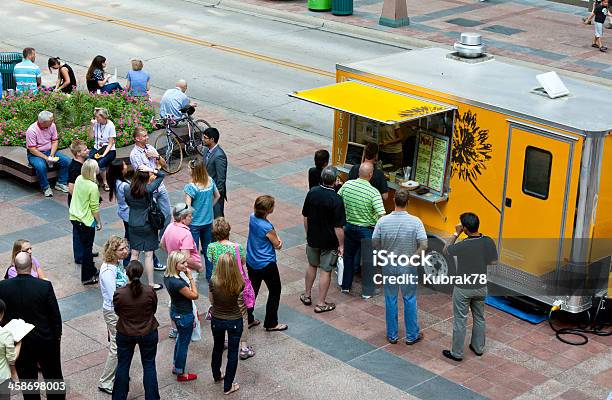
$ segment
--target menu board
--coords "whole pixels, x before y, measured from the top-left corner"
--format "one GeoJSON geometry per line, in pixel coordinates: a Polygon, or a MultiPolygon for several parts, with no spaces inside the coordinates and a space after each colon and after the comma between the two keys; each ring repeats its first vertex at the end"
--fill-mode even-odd
{"type": "Polygon", "coordinates": [[[433,141],[433,137],[429,135],[424,134],[420,134],[418,141],[417,153],[416,166],[416,171],[413,179],[423,185],[428,186],[430,165],[431,161],[431,157],[433,141]]]}
{"type": "Polygon", "coordinates": [[[443,192],[449,144],[448,138],[423,132],[419,132],[416,165],[415,180],[421,184],[439,193],[443,192]]]}

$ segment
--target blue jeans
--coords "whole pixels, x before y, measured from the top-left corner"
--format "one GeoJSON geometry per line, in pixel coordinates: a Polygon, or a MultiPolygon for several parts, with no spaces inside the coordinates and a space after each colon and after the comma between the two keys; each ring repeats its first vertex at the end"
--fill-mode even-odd
{"type": "Polygon", "coordinates": [[[78,229],[74,226],[73,225],[72,232],[72,239],[73,251],[74,259],[75,263],[80,264],[82,263],[83,253],[83,247],[80,240],[78,229]]]}
{"type": "Polygon", "coordinates": [[[383,276],[387,277],[392,276],[398,277],[405,274],[411,274],[414,278],[415,284],[393,284],[385,283],[384,287],[385,299],[385,310],[387,338],[394,340],[398,340],[398,294],[401,289],[404,306],[404,318],[407,342],[417,340],[419,333],[416,292],[417,288],[416,280],[418,276],[418,272],[416,267],[387,266],[383,268],[383,276]]]}
{"type": "MultiPolygon", "coordinates": [[[[362,248],[362,243],[371,247],[371,241],[373,232],[373,228],[357,226],[349,223],[344,228],[345,235],[344,240],[344,266],[342,286],[342,290],[350,290],[352,285],[354,272],[358,270],[359,262],[359,254],[367,255],[369,253],[362,248]]],[[[363,294],[370,294],[369,291],[373,289],[370,275],[372,268],[367,268],[372,262],[371,257],[365,255],[364,259],[364,267],[367,271],[362,274],[363,294]]]]}
{"type": "Polygon", "coordinates": [[[172,309],[170,312],[171,319],[175,322],[178,334],[175,343],[174,354],[173,358],[174,362],[174,371],[178,374],[183,374],[185,371],[188,349],[191,339],[192,332],[194,327],[195,317],[193,312],[185,314],[178,313],[172,309]]]}
{"type": "Polygon", "coordinates": [[[117,355],[118,361],[112,395],[112,400],[126,400],[129,390],[129,375],[131,363],[134,353],[134,347],[138,344],[140,352],[143,369],[143,380],[145,395],[145,400],[160,400],[155,362],[158,340],[158,331],[156,329],[144,336],[129,336],[125,335],[120,332],[116,333],[117,355]]]}
{"type": "MultiPolygon", "coordinates": [[[[32,155],[28,150],[27,155],[28,162],[34,167],[39,183],[41,189],[45,190],[50,186],[47,177],[47,161],[42,158],[32,155]]],[[[54,155],[60,159],[55,164],[58,168],[58,174],[57,183],[66,185],[68,178],[68,169],[71,159],[58,152],[54,155]]],[[[43,151],[42,153],[48,156],[50,155],[50,150],[48,151],[43,151]]]]}
{"type": "Polygon", "coordinates": [[[119,83],[115,82],[116,83],[108,83],[101,87],[100,90],[103,93],[110,93],[116,90],[122,90],[122,88],[119,83]]]}
{"type": "Polygon", "coordinates": [[[87,226],[79,221],[71,220],[73,228],[73,236],[75,232],[78,239],[82,250],[81,257],[81,281],[86,282],[92,279],[98,271],[94,264],[93,255],[93,245],[95,237],[95,221],[93,226],[87,226]]]}
{"type": "Polygon", "coordinates": [[[238,363],[238,355],[240,340],[244,327],[242,318],[234,320],[224,320],[213,317],[211,321],[211,328],[214,340],[211,364],[213,377],[216,381],[221,378],[222,355],[224,347],[225,334],[227,331],[228,343],[227,362],[224,380],[224,393],[230,390],[234,381],[235,376],[238,363]]]}
{"type": "Polygon", "coordinates": [[[89,158],[94,160],[97,161],[101,174],[106,168],[116,157],[116,150],[113,150],[109,151],[107,155],[101,158],[95,159],[94,156],[99,150],[99,149],[92,148],[89,153],[89,158]]]}
{"type": "Polygon", "coordinates": [[[208,280],[210,280],[213,272],[214,267],[211,261],[210,262],[206,256],[206,253],[208,246],[212,241],[212,224],[213,223],[201,226],[197,226],[191,225],[189,227],[194,241],[198,249],[201,250],[205,264],[206,278],[208,280]]]}

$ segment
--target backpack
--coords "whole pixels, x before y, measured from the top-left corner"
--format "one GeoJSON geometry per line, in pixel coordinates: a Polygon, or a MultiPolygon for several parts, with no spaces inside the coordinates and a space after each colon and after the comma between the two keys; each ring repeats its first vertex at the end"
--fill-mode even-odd
{"type": "Polygon", "coordinates": [[[161,210],[159,206],[150,193],[148,193],[148,197],[149,203],[147,210],[147,220],[151,226],[155,230],[160,230],[164,228],[165,224],[165,216],[161,210]]]}

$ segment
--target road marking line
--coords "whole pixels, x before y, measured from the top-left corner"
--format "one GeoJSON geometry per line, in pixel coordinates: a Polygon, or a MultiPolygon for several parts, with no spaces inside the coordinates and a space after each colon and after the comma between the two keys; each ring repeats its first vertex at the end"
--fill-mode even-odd
{"type": "Polygon", "coordinates": [[[253,52],[200,39],[191,36],[163,30],[148,26],[85,11],[55,4],[40,0],[19,0],[22,2],[59,11],[121,26],[180,41],[194,44],[219,50],[270,63],[319,75],[335,78],[335,73],[297,63],[276,58],[253,52]]]}

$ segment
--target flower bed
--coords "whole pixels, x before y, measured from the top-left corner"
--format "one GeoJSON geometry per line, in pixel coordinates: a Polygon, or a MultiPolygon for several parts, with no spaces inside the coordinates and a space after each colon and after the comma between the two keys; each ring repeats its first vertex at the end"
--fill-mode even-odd
{"type": "Polygon", "coordinates": [[[111,94],[92,94],[85,92],[75,92],[71,95],[64,95],[60,93],[47,90],[43,90],[36,94],[26,93],[21,93],[6,97],[0,100],[0,146],[25,146],[25,133],[28,127],[37,120],[38,113],[43,110],[51,111],[54,115],[59,137],[59,148],[67,148],[75,138],[85,140],[91,147],[94,141],[87,139],[87,130],[93,117],[94,108],[99,107],[108,109],[110,118],[115,124],[117,136],[116,141],[116,147],[122,147],[133,143],[133,131],[138,126],[144,126],[149,132],[153,129],[150,122],[154,114],[153,105],[147,100],[131,96],[124,92],[115,92],[111,94]]]}

